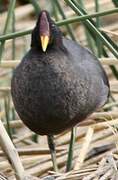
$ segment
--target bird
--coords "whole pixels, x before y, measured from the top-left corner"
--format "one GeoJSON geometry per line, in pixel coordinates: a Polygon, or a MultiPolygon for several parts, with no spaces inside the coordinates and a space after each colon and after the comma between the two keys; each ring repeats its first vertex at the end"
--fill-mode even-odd
{"type": "Polygon", "coordinates": [[[86,119],[89,115],[101,107],[107,102],[109,95],[110,90],[108,78],[105,71],[102,66],[100,62],[94,54],[89,50],[78,43],[63,36],[61,31],[49,14],[47,10],[42,10],[39,14],[36,24],[32,32],[31,37],[31,48],[25,55],[19,64],[15,69],[11,81],[11,93],[14,105],[17,112],[20,118],[28,128],[40,135],[46,135],[47,137],[52,159],[54,169],[57,170],[56,157],[55,146],[53,136],[62,132],[70,129],[86,119]]]}

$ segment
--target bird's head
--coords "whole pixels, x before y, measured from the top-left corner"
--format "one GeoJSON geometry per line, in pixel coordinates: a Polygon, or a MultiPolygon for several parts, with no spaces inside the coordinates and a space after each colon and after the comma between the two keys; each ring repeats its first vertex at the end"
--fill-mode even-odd
{"type": "Polygon", "coordinates": [[[62,44],[62,36],[61,32],[57,26],[54,22],[50,17],[49,13],[46,11],[44,10],[40,12],[36,25],[32,33],[32,39],[31,46],[34,47],[40,48],[43,52],[47,52],[45,51],[49,48],[47,47],[55,46],[53,45],[60,47],[62,44]]]}

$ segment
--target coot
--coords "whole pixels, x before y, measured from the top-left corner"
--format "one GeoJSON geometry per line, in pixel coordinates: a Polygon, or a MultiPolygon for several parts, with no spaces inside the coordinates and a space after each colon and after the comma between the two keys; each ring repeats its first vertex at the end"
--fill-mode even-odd
{"type": "Polygon", "coordinates": [[[62,36],[61,32],[52,19],[47,11],[43,10],[39,15],[38,20],[32,34],[31,44],[31,48],[23,58],[19,65],[16,68],[13,74],[11,85],[11,92],[15,108],[18,114],[21,119],[30,129],[38,134],[48,136],[49,146],[51,148],[52,158],[55,158],[54,151],[55,151],[52,140],[53,135],[57,134],[74,126],[85,119],[89,115],[93,112],[100,107],[104,105],[107,100],[109,93],[109,86],[108,79],[105,72],[100,63],[94,55],[88,50],[77,43],[62,36]]]}

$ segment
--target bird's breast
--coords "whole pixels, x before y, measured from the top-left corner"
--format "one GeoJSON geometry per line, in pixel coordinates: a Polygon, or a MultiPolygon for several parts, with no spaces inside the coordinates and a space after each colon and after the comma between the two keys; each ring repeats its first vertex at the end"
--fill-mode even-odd
{"type": "Polygon", "coordinates": [[[15,107],[20,117],[25,123],[29,128],[40,134],[52,134],[60,132],[74,125],[78,122],[82,120],[95,109],[96,101],[92,95],[90,89],[90,77],[84,72],[84,68],[79,68],[79,66],[76,68],[74,63],[68,57],[62,56],[57,55],[56,58],[52,56],[45,58],[47,59],[42,59],[34,58],[30,60],[25,59],[21,63],[16,69],[13,76],[12,81],[12,95],[15,107]]]}

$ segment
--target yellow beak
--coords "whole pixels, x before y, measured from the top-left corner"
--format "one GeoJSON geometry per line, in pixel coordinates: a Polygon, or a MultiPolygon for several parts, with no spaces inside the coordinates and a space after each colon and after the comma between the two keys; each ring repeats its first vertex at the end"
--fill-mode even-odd
{"type": "Polygon", "coordinates": [[[40,39],[41,37],[41,42],[42,50],[45,52],[47,48],[49,41],[49,36],[41,36],[40,39]]]}

